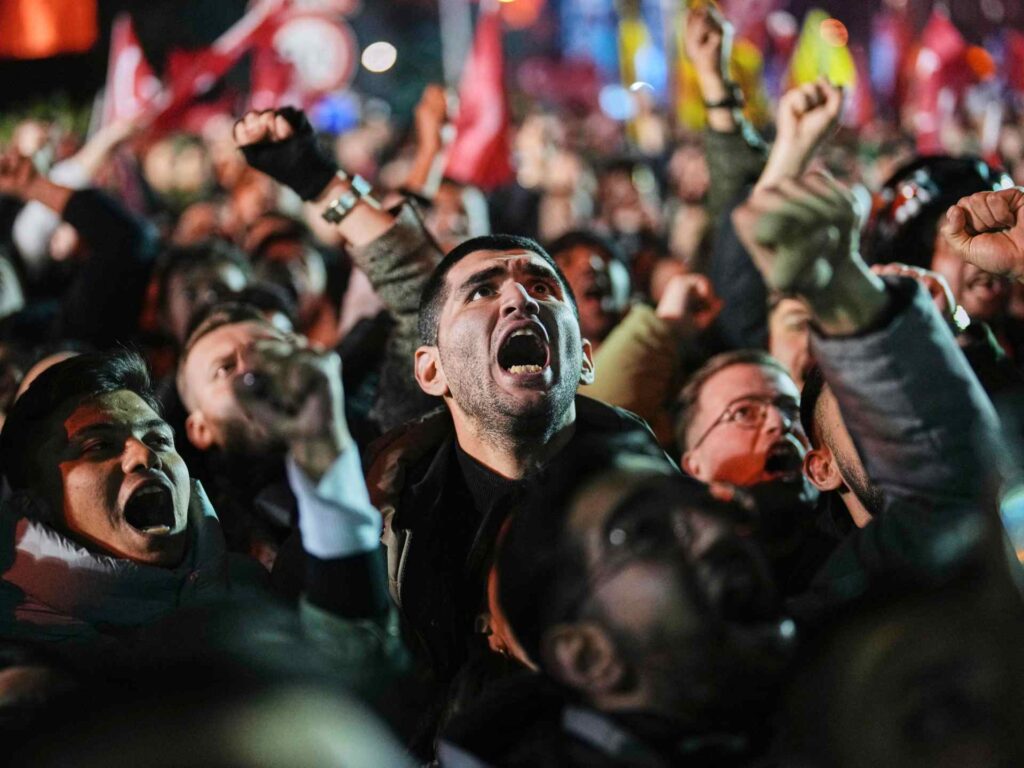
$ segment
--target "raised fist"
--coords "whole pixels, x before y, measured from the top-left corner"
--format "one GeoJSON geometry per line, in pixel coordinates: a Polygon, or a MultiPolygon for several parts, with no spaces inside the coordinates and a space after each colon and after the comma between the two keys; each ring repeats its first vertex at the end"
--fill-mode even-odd
{"type": "Polygon", "coordinates": [[[304,113],[293,108],[287,107],[278,110],[250,111],[238,120],[233,127],[233,137],[249,165],[296,191],[303,200],[313,200],[323,192],[337,172],[337,164],[320,147],[315,134],[304,113]]]}
{"type": "Polygon", "coordinates": [[[738,236],[754,260],[770,289],[786,293],[806,294],[815,292],[827,286],[838,268],[843,268],[857,250],[857,218],[853,196],[830,178],[818,173],[810,173],[798,179],[783,179],[776,186],[758,189],[733,213],[733,222],[738,236]]]}
{"type": "Polygon", "coordinates": [[[825,76],[815,81],[790,90],[781,98],[777,115],[777,132],[776,143],[786,143],[792,151],[802,153],[806,160],[818,145],[833,129],[841,111],[844,97],[843,88],[832,84],[825,76]]]}
{"type": "Polygon", "coordinates": [[[314,478],[323,474],[340,452],[352,443],[344,413],[344,396],[341,377],[341,360],[335,352],[320,352],[289,339],[259,340],[248,353],[246,372],[235,380],[234,387],[239,401],[266,429],[270,435],[286,443],[304,470],[314,478]]]}
{"type": "Polygon", "coordinates": [[[714,322],[721,310],[723,303],[715,293],[710,281],[706,276],[697,274],[680,274],[672,277],[666,285],[657,307],[658,317],[676,326],[684,336],[692,336],[703,332],[714,322]]]}
{"type": "Polygon", "coordinates": [[[418,138],[420,142],[432,142],[441,143],[441,132],[447,119],[447,99],[444,88],[440,85],[432,83],[426,86],[418,103],[415,108],[414,115],[418,138]]]}
{"type": "Polygon", "coordinates": [[[692,9],[687,12],[684,40],[686,52],[700,76],[720,76],[724,79],[727,75],[733,35],[733,27],[721,14],[718,10],[710,6],[692,9]]]}
{"type": "Polygon", "coordinates": [[[1016,187],[999,191],[977,193],[964,198],[948,209],[942,232],[954,250],[966,261],[985,271],[1018,279],[1024,277],[1024,189],[1016,187]]]}

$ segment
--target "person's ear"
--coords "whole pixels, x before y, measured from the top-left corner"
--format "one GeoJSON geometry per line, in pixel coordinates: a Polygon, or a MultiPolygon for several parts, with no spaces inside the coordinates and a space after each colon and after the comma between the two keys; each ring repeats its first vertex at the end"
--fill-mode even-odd
{"type": "Polygon", "coordinates": [[[541,654],[544,666],[557,681],[575,690],[594,695],[609,693],[622,686],[627,674],[627,669],[609,635],[599,626],[589,621],[571,624],[559,624],[549,629],[542,640],[541,654]]]}
{"type": "Polygon", "coordinates": [[[582,346],[582,361],[580,382],[584,385],[588,385],[593,383],[595,379],[595,367],[593,357],[593,348],[591,342],[584,338],[581,342],[582,346]]]}
{"type": "Polygon", "coordinates": [[[815,448],[808,451],[803,460],[803,470],[805,475],[818,490],[824,492],[838,489],[843,487],[844,481],[830,449],[824,446],[820,448],[815,448]]]}
{"type": "Polygon", "coordinates": [[[190,443],[199,450],[204,451],[210,448],[214,442],[214,435],[210,426],[203,415],[200,411],[195,411],[186,418],[185,425],[185,429],[186,435],[190,443]]]}
{"type": "Polygon", "coordinates": [[[444,397],[450,393],[439,355],[438,348],[434,346],[421,346],[416,350],[415,355],[414,371],[416,379],[420,387],[426,394],[439,397],[444,397]]]}

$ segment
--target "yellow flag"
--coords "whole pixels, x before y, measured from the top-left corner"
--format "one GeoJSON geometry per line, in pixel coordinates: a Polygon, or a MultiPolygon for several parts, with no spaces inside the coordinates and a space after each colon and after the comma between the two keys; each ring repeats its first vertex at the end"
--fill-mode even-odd
{"type": "Polygon", "coordinates": [[[810,10],[807,15],[789,67],[788,88],[813,81],[825,74],[834,84],[852,87],[856,80],[856,69],[853,57],[847,46],[848,34],[845,27],[839,20],[820,10],[810,10]]]}

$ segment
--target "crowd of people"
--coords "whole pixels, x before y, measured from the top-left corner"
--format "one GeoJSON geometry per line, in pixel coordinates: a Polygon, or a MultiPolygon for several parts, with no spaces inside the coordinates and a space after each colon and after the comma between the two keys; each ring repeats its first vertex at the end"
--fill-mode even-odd
{"type": "MultiPolygon", "coordinates": [[[[703,136],[666,136],[658,153],[640,151],[652,125],[628,127],[600,117],[530,111],[515,124],[516,180],[488,192],[441,177],[447,106],[442,88],[427,86],[406,142],[378,114],[336,139],[319,135],[294,107],[211,118],[202,135],[149,135],[141,124],[113,122],[80,143],[40,121],[22,122],[0,157],[0,413],[0,723],[8,760],[17,765],[864,766],[1021,766],[1024,669],[1019,485],[1024,473],[1020,400],[1024,351],[1024,192],[1004,170],[969,153],[970,131],[959,132],[959,155],[918,157],[898,132],[836,136],[845,93],[825,79],[791,89],[779,100],[770,147],[747,121],[728,73],[728,25],[712,10],[693,10],[684,41],[696,69],[709,123],[703,136]]],[[[1008,109],[1000,162],[1012,172],[1024,168],[1024,117],[1008,109]]]]}

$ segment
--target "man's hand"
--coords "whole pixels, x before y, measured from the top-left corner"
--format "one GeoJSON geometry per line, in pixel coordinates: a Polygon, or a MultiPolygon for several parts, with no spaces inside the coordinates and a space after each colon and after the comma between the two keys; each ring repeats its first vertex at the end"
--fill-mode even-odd
{"type": "Polygon", "coordinates": [[[239,400],[266,429],[270,435],[286,442],[295,461],[314,482],[318,481],[341,453],[353,445],[344,414],[344,397],[341,378],[341,360],[335,352],[319,352],[286,340],[265,340],[257,343],[250,352],[247,362],[248,371],[236,380],[235,390],[239,400]]]}
{"type": "Polygon", "coordinates": [[[811,308],[819,325],[827,334],[840,335],[855,333],[871,325],[884,310],[887,303],[884,284],[868,270],[858,252],[858,219],[852,194],[824,174],[811,173],[797,179],[784,179],[776,186],[754,190],[746,202],[734,211],[732,219],[738,236],[750,254],[770,289],[802,297],[811,308]]]}
{"type": "MultiPolygon", "coordinates": [[[[686,51],[694,65],[703,99],[707,103],[717,103],[728,99],[732,94],[729,83],[729,63],[732,49],[733,27],[716,8],[706,6],[692,9],[687,12],[684,42],[686,51]]],[[[708,109],[707,117],[709,129],[727,133],[736,130],[738,125],[733,108],[708,109]]]]}
{"type": "Polygon", "coordinates": [[[30,159],[21,155],[13,150],[9,150],[0,157],[0,194],[16,197],[26,201],[30,196],[31,187],[39,175],[30,159]]]}
{"type": "Polygon", "coordinates": [[[1016,187],[999,191],[977,193],[964,198],[948,209],[942,231],[948,242],[963,259],[988,272],[1020,279],[1024,276],[1024,188],[1016,187]]]}
{"type": "Polygon", "coordinates": [[[715,293],[709,278],[698,274],[683,274],[672,277],[666,285],[656,311],[658,317],[674,326],[684,338],[690,338],[706,330],[716,319],[722,308],[723,302],[715,293]]]}
{"type": "MultiPolygon", "coordinates": [[[[720,13],[716,8],[707,6],[687,11],[684,44],[687,55],[693,63],[704,91],[705,80],[709,85],[720,80],[723,84],[727,77],[733,37],[733,27],[720,13]]],[[[704,92],[704,98],[710,102],[726,96],[724,86],[721,94],[709,94],[704,92]]]]}
{"type": "Polygon", "coordinates": [[[888,275],[908,277],[918,281],[928,292],[940,314],[950,323],[955,323],[957,306],[953,292],[946,278],[937,272],[900,263],[891,263],[873,265],[870,270],[875,274],[881,276],[888,275]]]}
{"type": "Polygon", "coordinates": [[[426,86],[415,109],[414,114],[418,144],[438,149],[442,142],[442,130],[447,120],[447,98],[443,86],[432,83],[426,86]]]}
{"type": "Polygon", "coordinates": [[[233,130],[234,139],[249,165],[295,190],[304,201],[318,198],[330,184],[338,169],[336,163],[322,151],[310,123],[301,111],[287,107],[278,110],[250,111],[235,123],[233,130]]]}
{"type": "Polygon", "coordinates": [[[824,76],[816,81],[790,90],[781,98],[777,115],[777,136],[764,171],[758,182],[759,187],[775,185],[783,178],[795,178],[803,173],[813,154],[820,144],[834,129],[843,105],[844,93],[842,87],[834,85],[824,76]]]}

